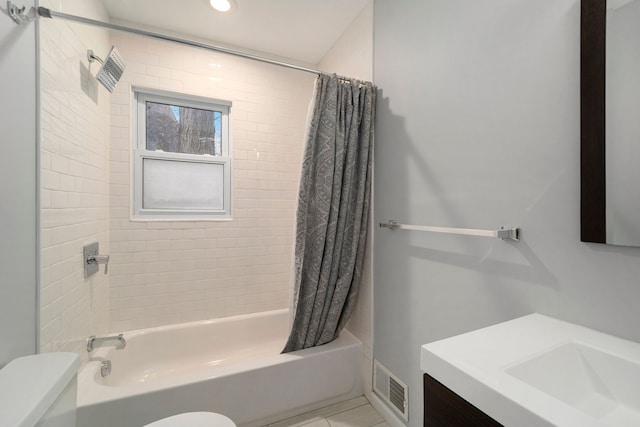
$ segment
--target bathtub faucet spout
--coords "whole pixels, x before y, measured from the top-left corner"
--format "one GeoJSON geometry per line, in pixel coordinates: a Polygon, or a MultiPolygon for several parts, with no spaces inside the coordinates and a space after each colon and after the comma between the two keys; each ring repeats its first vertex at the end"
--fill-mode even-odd
{"type": "Polygon", "coordinates": [[[87,352],[91,352],[94,348],[109,345],[115,345],[117,350],[124,349],[126,345],[126,341],[123,335],[124,334],[120,334],[116,336],[98,337],[94,336],[90,336],[87,341],[87,352]],[[116,344],[108,344],[112,341],[116,341],[116,344]]]}

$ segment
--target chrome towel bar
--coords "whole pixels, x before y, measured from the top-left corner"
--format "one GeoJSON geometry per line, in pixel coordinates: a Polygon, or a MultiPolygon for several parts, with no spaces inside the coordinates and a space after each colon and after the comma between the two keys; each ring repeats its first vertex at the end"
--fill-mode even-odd
{"type": "Polygon", "coordinates": [[[510,240],[519,241],[519,228],[502,228],[498,230],[483,230],[475,229],[455,228],[411,225],[401,224],[394,220],[387,221],[379,224],[380,227],[395,230],[399,229],[421,231],[451,234],[499,238],[505,240],[510,240]]]}

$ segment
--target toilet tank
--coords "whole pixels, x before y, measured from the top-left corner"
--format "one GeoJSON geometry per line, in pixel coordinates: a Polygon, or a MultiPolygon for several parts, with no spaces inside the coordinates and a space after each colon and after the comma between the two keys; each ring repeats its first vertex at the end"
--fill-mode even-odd
{"type": "Polygon", "coordinates": [[[80,359],[76,353],[44,353],[19,358],[12,361],[0,370],[0,426],[31,427],[76,427],[77,371],[80,365],[80,359]]]}

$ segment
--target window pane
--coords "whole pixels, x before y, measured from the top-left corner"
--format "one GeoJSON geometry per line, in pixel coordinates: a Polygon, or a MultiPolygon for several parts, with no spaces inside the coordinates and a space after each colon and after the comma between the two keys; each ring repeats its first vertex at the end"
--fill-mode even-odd
{"type": "Polygon", "coordinates": [[[143,159],[143,209],[167,209],[190,210],[210,209],[219,210],[224,209],[224,199],[223,195],[224,183],[224,166],[220,164],[202,163],[152,159],[143,159]]]}
{"type": "Polygon", "coordinates": [[[207,154],[217,156],[222,156],[221,133],[222,112],[146,101],[146,149],[150,151],[160,150],[166,152],[194,154],[207,154]]]}

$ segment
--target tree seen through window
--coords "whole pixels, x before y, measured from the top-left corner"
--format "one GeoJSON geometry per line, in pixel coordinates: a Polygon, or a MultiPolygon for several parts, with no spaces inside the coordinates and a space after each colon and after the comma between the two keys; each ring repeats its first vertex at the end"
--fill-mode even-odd
{"type": "Polygon", "coordinates": [[[216,156],[222,156],[221,135],[221,112],[215,111],[146,101],[146,149],[150,151],[159,151],[190,154],[205,154],[216,156]]]}

